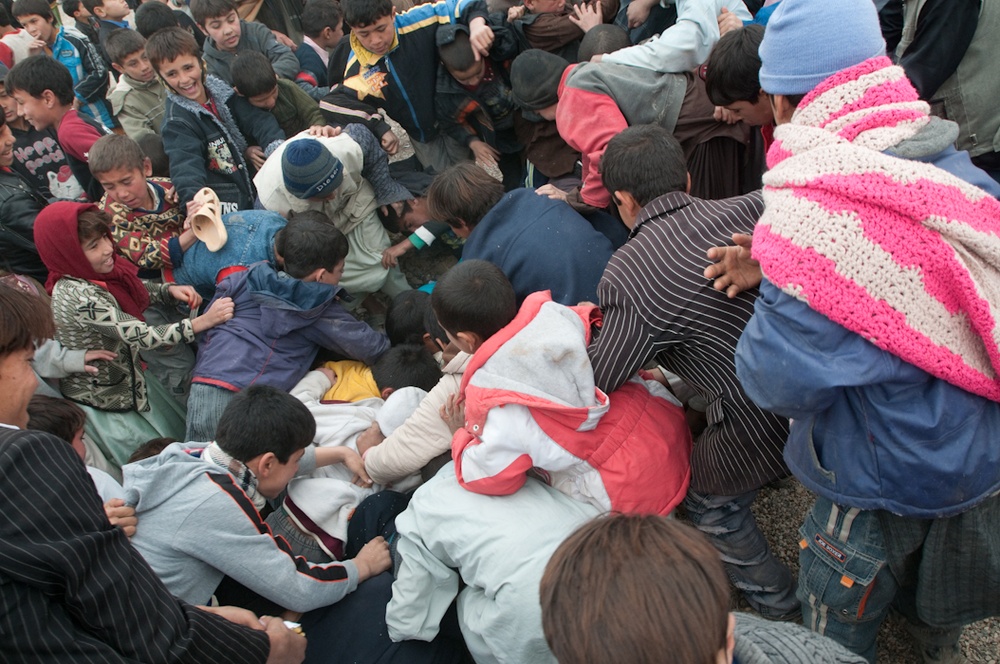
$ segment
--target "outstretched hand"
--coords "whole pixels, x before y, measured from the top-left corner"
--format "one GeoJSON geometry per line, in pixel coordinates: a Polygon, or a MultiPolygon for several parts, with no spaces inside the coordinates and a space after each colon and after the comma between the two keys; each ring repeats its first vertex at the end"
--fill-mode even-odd
{"type": "Polygon", "coordinates": [[[726,246],[710,248],[707,252],[707,257],[715,262],[704,270],[704,277],[714,280],[713,286],[716,290],[725,291],[729,298],[734,298],[741,292],[760,285],[762,278],[762,274],[759,263],[751,257],[752,235],[737,233],[731,236],[736,246],[726,246]]]}

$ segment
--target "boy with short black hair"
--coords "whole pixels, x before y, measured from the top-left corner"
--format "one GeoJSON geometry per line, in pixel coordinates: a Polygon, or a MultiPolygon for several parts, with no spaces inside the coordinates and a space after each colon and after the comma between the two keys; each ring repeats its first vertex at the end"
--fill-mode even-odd
{"type": "Polygon", "coordinates": [[[759,73],[761,62],[758,52],[764,33],[764,26],[748,25],[741,29],[726,33],[714,47],[706,64],[705,81],[706,92],[712,103],[729,111],[749,126],[759,126],[765,141],[765,150],[771,146],[774,129],[774,117],[768,96],[760,86],[759,73]]]}
{"type": "Polygon", "coordinates": [[[118,30],[131,28],[125,19],[132,12],[126,0],[80,0],[86,8],[97,20],[98,26],[99,42],[102,48],[109,35],[118,30]]]}
{"type": "Polygon", "coordinates": [[[95,45],[100,43],[100,39],[93,15],[81,0],[63,0],[61,5],[64,15],[74,18],[74,27],[88,38],[95,45]]]}
{"type": "Polygon", "coordinates": [[[344,37],[343,13],[338,2],[334,0],[307,0],[300,15],[304,34],[301,46],[295,52],[302,71],[311,74],[314,78],[316,87],[327,87],[330,53],[344,37]]]}
{"type": "Polygon", "coordinates": [[[167,91],[150,63],[145,50],[146,40],[135,30],[117,30],[108,35],[103,45],[113,68],[119,75],[119,80],[109,98],[114,112],[126,134],[138,142],[148,135],[159,137],[167,96],[167,91]]]}
{"type": "Polygon", "coordinates": [[[35,40],[30,49],[31,54],[47,54],[52,56],[66,68],[71,75],[71,91],[81,103],[81,111],[109,129],[116,126],[106,97],[109,83],[107,66],[97,46],[81,33],[65,26],[57,28],[50,6],[46,0],[17,0],[13,6],[12,13],[35,40]]]}
{"type": "Polygon", "coordinates": [[[283,233],[284,272],[280,272],[268,263],[258,263],[221,281],[216,289],[216,298],[231,297],[238,303],[236,316],[215,333],[202,337],[188,407],[187,439],[192,440],[211,440],[222,408],[241,390],[255,384],[273,385],[287,391],[299,381],[312,364],[320,347],[331,349],[343,356],[372,364],[389,348],[388,338],[351,316],[340,303],[341,289],[338,285],[348,249],[347,239],[320,212],[304,212],[291,218],[283,233]]]}
{"type": "Polygon", "coordinates": [[[92,145],[103,135],[109,133],[105,127],[89,116],[81,114],[74,108],[73,81],[69,71],[51,56],[35,55],[20,62],[10,71],[5,80],[6,92],[16,100],[19,111],[36,130],[44,130],[50,127],[55,128],[58,141],[65,153],[70,169],[90,200],[100,200],[102,193],[99,183],[92,177],[87,164],[87,155],[92,145]]]}
{"type": "Polygon", "coordinates": [[[314,126],[325,126],[326,122],[315,101],[297,85],[287,79],[277,77],[270,62],[263,54],[252,51],[239,54],[232,64],[231,69],[232,83],[238,94],[246,98],[252,106],[267,111],[273,115],[287,139],[314,126]]]}
{"type": "Polygon", "coordinates": [[[343,0],[344,22],[351,27],[351,39],[341,41],[331,57],[329,71],[331,92],[319,105],[337,125],[358,122],[361,115],[390,155],[398,150],[398,139],[377,110],[383,106],[390,117],[399,123],[408,134],[417,157],[424,166],[440,171],[457,162],[467,158],[467,148],[437,131],[434,99],[438,60],[435,39],[438,26],[458,22],[469,26],[471,44],[480,56],[487,56],[494,35],[486,23],[487,9],[484,0],[459,0],[457,4],[441,0],[416,6],[398,15],[391,0],[343,0]]]}
{"type": "Polygon", "coordinates": [[[189,14],[180,9],[173,9],[168,5],[162,2],[144,2],[135,11],[135,28],[145,39],[149,39],[156,31],[170,27],[180,27],[192,35],[198,43],[199,50],[204,48],[205,35],[189,14]]]}
{"type": "Polygon", "coordinates": [[[153,67],[170,89],[161,131],[165,150],[170,159],[170,175],[178,193],[180,207],[186,206],[200,189],[207,186],[214,190],[220,201],[220,213],[253,208],[257,193],[252,183],[250,167],[259,168],[267,157],[284,142],[284,137],[273,116],[252,106],[221,79],[206,75],[197,44],[193,37],[180,27],[163,29],[155,34],[147,42],[147,53],[153,67]]]}

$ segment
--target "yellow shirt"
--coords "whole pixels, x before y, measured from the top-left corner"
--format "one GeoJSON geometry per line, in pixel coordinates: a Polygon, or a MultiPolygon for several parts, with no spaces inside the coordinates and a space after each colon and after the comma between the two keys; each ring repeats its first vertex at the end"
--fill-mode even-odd
{"type": "Polygon", "coordinates": [[[380,392],[369,367],[360,361],[344,360],[346,361],[327,362],[323,366],[333,371],[336,377],[336,383],[323,395],[323,401],[341,401],[352,402],[374,397],[381,397],[380,392]]]}

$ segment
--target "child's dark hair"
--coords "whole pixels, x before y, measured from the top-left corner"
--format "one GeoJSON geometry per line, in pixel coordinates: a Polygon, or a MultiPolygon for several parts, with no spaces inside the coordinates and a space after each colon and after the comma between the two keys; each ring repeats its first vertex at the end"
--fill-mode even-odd
{"type": "Polygon", "coordinates": [[[121,66],[127,58],[137,52],[145,50],[146,44],[146,40],[141,34],[134,30],[129,30],[114,30],[105,38],[104,49],[111,61],[121,66]]]}
{"type": "Polygon", "coordinates": [[[80,0],[89,13],[96,16],[95,9],[99,7],[103,7],[104,0],[80,0]]]}
{"type": "Polygon", "coordinates": [[[102,137],[95,142],[88,153],[88,165],[92,174],[96,177],[120,168],[143,172],[145,164],[145,155],[136,141],[126,135],[116,134],[111,134],[102,137]]]}
{"type": "Polygon", "coordinates": [[[207,20],[226,16],[232,11],[238,11],[238,5],[232,0],[191,0],[189,6],[193,19],[200,25],[204,27],[207,20]]]}
{"type": "Polygon", "coordinates": [[[74,102],[73,80],[69,70],[51,56],[40,54],[26,58],[15,65],[6,76],[5,83],[6,94],[11,95],[17,91],[22,91],[36,98],[40,98],[46,90],[50,90],[62,106],[69,106],[74,102]]]}
{"type": "MultiPolygon", "coordinates": [[[[74,15],[79,9],[81,5],[81,0],[62,0],[61,6],[63,11],[67,17],[73,17],[74,15]]],[[[5,12],[6,10],[1,3],[0,6],[0,11],[5,12]]],[[[1,19],[0,21],[0,25],[4,25],[1,19]]]]}
{"type": "Polygon", "coordinates": [[[143,2],[135,12],[136,31],[148,40],[153,34],[160,30],[172,27],[180,27],[178,19],[171,8],[162,2],[143,2]]]}
{"type": "Polygon", "coordinates": [[[580,43],[578,51],[578,62],[589,62],[594,55],[611,53],[631,45],[631,41],[626,31],[619,26],[611,24],[601,24],[587,31],[580,43]]]}
{"type": "Polygon", "coordinates": [[[254,97],[269,93],[277,86],[277,77],[271,63],[264,54],[256,51],[247,51],[238,54],[231,65],[230,71],[233,85],[239,94],[245,97],[254,97]]]}
{"type": "Polygon", "coordinates": [[[46,0],[17,0],[13,3],[11,12],[14,18],[18,18],[31,15],[38,15],[47,20],[51,20],[54,18],[49,4],[46,0]]]}
{"type": "Polygon", "coordinates": [[[29,417],[28,428],[34,430],[46,432],[56,436],[67,442],[72,442],[77,433],[83,429],[86,422],[86,414],[79,406],[72,402],[59,398],[36,394],[31,397],[28,406],[28,413],[29,417]]]}
{"type": "Polygon", "coordinates": [[[717,106],[727,106],[738,101],[757,102],[761,88],[759,80],[759,73],[761,62],[758,52],[764,33],[764,26],[750,25],[740,29],[729,32],[723,35],[712,50],[706,63],[705,82],[706,91],[711,102],[717,106]]]}
{"type": "Polygon", "coordinates": [[[154,69],[158,72],[162,63],[172,61],[184,55],[192,55],[200,59],[201,53],[196,40],[190,33],[179,27],[170,27],[158,31],[148,37],[146,48],[147,55],[154,69]]]}
{"type": "MultiPolygon", "coordinates": [[[[457,26],[446,26],[453,29],[448,31],[452,33],[452,40],[447,43],[439,43],[438,52],[441,61],[449,71],[467,71],[477,62],[475,53],[471,45],[468,32],[457,26]]],[[[441,32],[446,29],[443,27],[439,29],[439,40],[441,32]]]]}
{"type": "Polygon", "coordinates": [[[425,313],[424,322],[424,327],[425,331],[431,338],[439,348],[444,348],[450,343],[446,331],[442,328],[432,307],[429,307],[425,313]]]}
{"type": "Polygon", "coordinates": [[[386,314],[385,330],[392,346],[403,344],[421,344],[425,332],[424,319],[431,307],[430,303],[431,297],[428,292],[417,290],[410,290],[399,294],[391,301],[386,314]]]}
{"type": "Polygon", "coordinates": [[[417,387],[429,392],[439,381],[442,375],[440,368],[434,358],[423,346],[412,344],[390,347],[371,368],[373,377],[380,391],[387,388],[398,389],[406,387],[417,387]]]}
{"type": "Polygon", "coordinates": [[[558,662],[626,661],[637,664],[660,664],[669,651],[669,661],[690,664],[716,662],[718,653],[727,647],[729,604],[729,585],[718,553],[702,534],[687,524],[654,515],[612,515],[587,522],[558,547],[548,563],[540,583],[542,626],[547,641],[558,662]]]}
{"type": "Polygon", "coordinates": [[[173,438],[167,437],[162,437],[149,440],[139,446],[129,457],[126,463],[134,463],[160,454],[168,446],[179,441],[173,438]]]}
{"type": "Polygon", "coordinates": [[[511,322],[517,313],[516,299],[512,286],[500,268],[484,260],[469,260],[461,262],[446,272],[437,282],[432,293],[432,307],[441,326],[454,337],[461,332],[472,332],[484,341],[511,322]]]}
{"type": "Polygon", "coordinates": [[[393,0],[342,0],[341,5],[345,23],[351,27],[363,27],[374,23],[383,17],[391,15],[394,9],[393,0]]]}
{"type": "Polygon", "coordinates": [[[402,201],[403,207],[402,215],[398,213],[392,205],[380,206],[376,211],[383,226],[388,232],[397,233],[403,232],[400,222],[401,218],[410,212],[413,209],[408,200],[402,201]]]}
{"type": "Polygon", "coordinates": [[[448,168],[435,177],[427,192],[428,211],[433,218],[446,222],[454,228],[460,227],[462,222],[471,227],[476,225],[504,195],[503,184],[473,162],[458,163],[448,168]]]}
{"type": "Polygon", "coordinates": [[[637,125],[624,130],[611,139],[601,159],[601,176],[606,190],[613,193],[619,191],[630,193],[639,205],[644,206],[659,197],[674,191],[685,191],[687,187],[687,173],[683,150],[675,137],[667,130],[657,125],[637,125]]]}
{"type": "Polygon", "coordinates": [[[36,342],[51,338],[55,333],[55,327],[51,310],[48,304],[39,297],[28,293],[20,288],[0,282],[0,360],[11,354],[28,349],[36,342]]]}
{"type": "Polygon", "coordinates": [[[331,0],[308,0],[302,10],[300,16],[304,34],[314,39],[327,27],[335,30],[341,26],[345,15],[337,1],[331,0]]]}
{"type": "Polygon", "coordinates": [[[302,279],[318,269],[333,270],[346,256],[349,248],[346,237],[331,223],[326,215],[316,210],[291,214],[282,234],[281,243],[281,252],[284,262],[284,271],[293,278],[302,279]]]}
{"type": "Polygon", "coordinates": [[[77,218],[78,240],[82,245],[92,240],[106,235],[110,236],[110,230],[112,222],[111,217],[104,211],[96,208],[92,208],[80,212],[77,218]]]}
{"type": "Polygon", "coordinates": [[[315,437],[316,425],[312,415],[303,403],[289,394],[272,386],[254,385],[238,393],[226,407],[218,423],[215,437],[218,444],[225,452],[237,460],[245,463],[265,453],[272,452],[281,464],[287,463],[293,453],[310,445],[315,437]]]}

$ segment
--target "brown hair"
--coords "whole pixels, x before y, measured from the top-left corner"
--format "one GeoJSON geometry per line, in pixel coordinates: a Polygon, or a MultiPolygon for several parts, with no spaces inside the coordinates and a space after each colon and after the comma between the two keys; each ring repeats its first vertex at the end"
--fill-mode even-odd
{"type": "Polygon", "coordinates": [[[95,239],[109,234],[111,224],[111,220],[107,213],[102,210],[91,208],[80,213],[77,218],[78,234],[78,240],[81,245],[95,239]]]}
{"type": "Polygon", "coordinates": [[[126,135],[116,134],[112,134],[101,137],[93,144],[88,154],[88,165],[92,174],[97,177],[119,168],[144,172],[145,155],[136,141],[126,135]]]}
{"type": "Polygon", "coordinates": [[[632,664],[659,664],[667,659],[674,664],[714,664],[719,652],[727,646],[729,587],[718,553],[699,532],[683,523],[657,516],[613,515],[586,523],[558,548],[547,565],[540,586],[543,630],[549,645],[560,664],[586,664],[595,662],[626,661],[632,664]]]}
{"type": "Polygon", "coordinates": [[[79,406],[69,401],[59,398],[35,394],[31,399],[28,405],[28,413],[29,417],[28,428],[53,434],[67,442],[71,442],[78,432],[83,429],[86,422],[86,414],[79,406]]]}
{"type": "Polygon", "coordinates": [[[432,218],[441,220],[453,227],[459,227],[461,221],[470,227],[475,226],[503,196],[503,187],[501,183],[476,164],[467,162],[451,166],[435,177],[427,192],[427,200],[428,210],[432,218]]]}
{"type": "Polygon", "coordinates": [[[195,39],[190,33],[179,27],[169,27],[157,31],[149,37],[146,46],[146,52],[152,66],[159,73],[161,64],[172,61],[183,55],[192,55],[200,59],[201,52],[195,39]]]}
{"type": "Polygon", "coordinates": [[[0,358],[27,349],[37,341],[50,338],[54,335],[55,328],[51,311],[41,299],[31,295],[19,288],[0,282],[0,358]]]}

